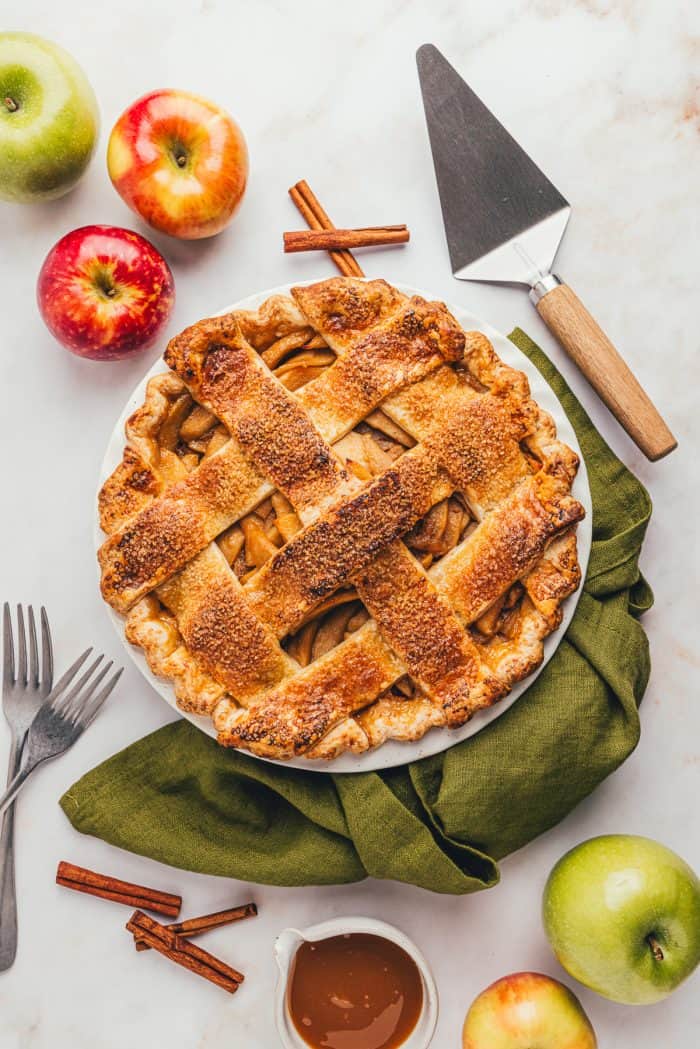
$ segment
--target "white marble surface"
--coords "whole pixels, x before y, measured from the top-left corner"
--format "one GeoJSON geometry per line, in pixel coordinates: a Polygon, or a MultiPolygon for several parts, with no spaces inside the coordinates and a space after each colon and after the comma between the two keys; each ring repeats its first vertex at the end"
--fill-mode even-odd
{"type": "MultiPolygon", "coordinates": [[[[254,888],[166,869],[75,834],[56,804],[59,794],[87,768],[173,716],[131,666],[109,709],[75,750],[39,774],[20,800],[18,852],[21,941],[16,966],[0,978],[0,1046],[4,1049],[113,1049],[150,1045],[175,1049],[273,1049],[271,944],[279,928],[344,913],[364,913],[393,921],[416,939],[434,966],[442,997],[438,1049],[456,1046],[464,1009],[485,983],[511,970],[533,968],[561,976],[539,926],[539,897],[547,871],[564,850],[587,836],[608,831],[638,832],[662,839],[700,869],[697,610],[694,589],[698,579],[697,318],[700,16],[693,0],[506,0],[326,2],[125,0],[113,5],[29,0],[4,12],[7,27],[37,31],[62,42],[85,66],[101,102],[104,129],[98,155],[78,191],[51,206],[0,208],[0,282],[2,297],[0,416],[5,433],[0,524],[0,597],[48,606],[61,664],[88,640],[114,654],[121,653],[97,593],[91,534],[95,481],[106,438],[129,390],[156,354],[109,366],[71,358],[53,343],[34,309],[34,280],[46,251],[63,232],[89,222],[139,225],[108,184],[104,156],[107,132],[123,107],[148,88],[179,85],[224,103],[240,121],[249,141],[253,169],[244,208],[227,232],[209,243],[180,244],[153,236],[173,265],[179,294],[170,332],[258,288],[334,272],[325,259],[282,255],[281,231],[300,224],[285,189],[299,177],[307,177],[337,223],[358,224],[406,221],[414,234],[407,249],[363,254],[365,271],[421,286],[465,304],[505,331],[521,323],[563,369],[615,450],[650,488],[656,506],[642,560],[658,601],[644,621],[652,642],[654,673],[642,711],[643,737],[637,753],[564,823],[504,863],[502,884],[488,893],[461,899],[442,898],[408,887],[369,881],[352,887],[299,890],[254,888]],[[575,205],[557,266],[597,314],[665,413],[681,444],[669,460],[650,466],[624,436],[551,340],[523,293],[454,283],[450,276],[414,65],[414,50],[428,39],[442,48],[575,205]],[[262,916],[231,933],[215,932],[207,943],[247,970],[248,982],[234,1000],[152,955],[136,959],[118,908],[56,889],[52,877],[60,857],[182,891],[191,914],[254,896],[262,916]]],[[[635,1011],[580,992],[604,1047],[696,1046],[700,1009],[698,976],[664,1003],[635,1011]]],[[[6,753],[7,731],[1,724],[0,755],[6,753]]]]}

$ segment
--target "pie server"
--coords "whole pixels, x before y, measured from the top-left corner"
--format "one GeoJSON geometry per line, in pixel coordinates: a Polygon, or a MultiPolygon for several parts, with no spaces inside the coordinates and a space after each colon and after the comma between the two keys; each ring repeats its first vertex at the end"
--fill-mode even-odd
{"type": "Polygon", "coordinates": [[[543,320],[632,439],[650,460],[657,460],[673,450],[677,442],[665,422],[607,336],[568,285],[550,271],[570,215],[570,205],[434,46],[426,43],[417,51],[417,64],[453,274],[458,279],[529,285],[530,297],[543,320]]]}

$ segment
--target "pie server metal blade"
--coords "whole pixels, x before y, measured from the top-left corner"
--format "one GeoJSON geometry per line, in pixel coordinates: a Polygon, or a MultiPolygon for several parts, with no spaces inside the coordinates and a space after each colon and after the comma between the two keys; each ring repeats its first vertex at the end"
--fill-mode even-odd
{"type": "Polygon", "coordinates": [[[417,52],[418,69],[453,274],[460,279],[533,284],[550,270],[570,213],[568,202],[433,45],[425,44],[417,52]]]}
{"type": "Polygon", "coordinates": [[[571,211],[567,201],[434,46],[426,43],[416,52],[418,70],[453,275],[459,279],[530,285],[530,296],[541,317],[633,440],[652,461],[675,449],[677,442],[653,404],[604,332],[571,289],[550,271],[571,211]]]}

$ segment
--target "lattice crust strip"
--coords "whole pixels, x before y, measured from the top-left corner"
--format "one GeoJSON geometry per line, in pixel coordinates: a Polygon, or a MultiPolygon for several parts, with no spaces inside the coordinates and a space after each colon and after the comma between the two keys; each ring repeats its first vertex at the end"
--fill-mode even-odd
{"type": "Polygon", "coordinates": [[[456,727],[507,692],[542,661],[542,641],[561,621],[561,603],[579,584],[574,528],[584,511],[569,493],[578,462],[573,451],[557,441],[552,419],[530,399],[526,377],[503,364],[483,334],[464,333],[443,305],[405,296],[384,282],[337,278],[271,298],[259,311],[239,311],[195,325],[170,342],[165,359],[173,370],[150,380],[145,403],[128,422],[125,457],[100,494],[101,521],[108,538],[100,551],[104,597],[127,616],[127,637],[143,648],[154,672],[171,678],[182,707],[212,715],[221,742],[268,756],[334,757],[348,748],[359,752],[390,738],[417,739],[433,726],[456,727]]]}

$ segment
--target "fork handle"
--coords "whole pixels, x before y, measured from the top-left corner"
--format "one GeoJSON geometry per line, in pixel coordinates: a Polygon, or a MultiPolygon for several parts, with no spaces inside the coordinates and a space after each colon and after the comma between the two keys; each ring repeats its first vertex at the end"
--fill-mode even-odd
{"type": "MultiPolygon", "coordinates": [[[[14,842],[14,806],[4,814],[0,836],[0,973],[11,967],[15,960],[18,935],[15,881],[14,842]]],[[[19,770],[21,758],[22,742],[13,737],[8,766],[8,785],[13,780],[19,770]]]]}
{"type": "Polygon", "coordinates": [[[5,792],[0,798],[0,815],[2,815],[12,804],[21,788],[28,777],[42,761],[27,761],[25,757],[22,763],[21,767],[17,773],[12,779],[5,792]]]}

